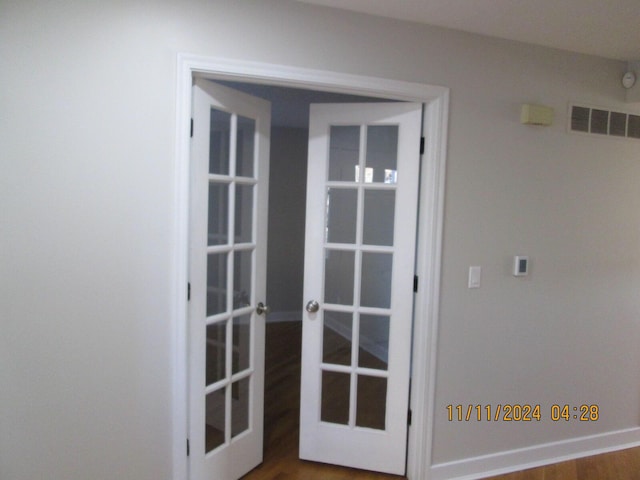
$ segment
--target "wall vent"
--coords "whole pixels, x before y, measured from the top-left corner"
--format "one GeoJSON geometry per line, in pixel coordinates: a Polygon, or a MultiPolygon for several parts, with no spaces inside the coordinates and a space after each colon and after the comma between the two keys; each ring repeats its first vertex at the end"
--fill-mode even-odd
{"type": "Polygon", "coordinates": [[[629,138],[640,139],[640,115],[622,112],[612,111],[606,109],[574,105],[570,105],[570,123],[569,127],[570,131],[590,134],[629,138]]]}

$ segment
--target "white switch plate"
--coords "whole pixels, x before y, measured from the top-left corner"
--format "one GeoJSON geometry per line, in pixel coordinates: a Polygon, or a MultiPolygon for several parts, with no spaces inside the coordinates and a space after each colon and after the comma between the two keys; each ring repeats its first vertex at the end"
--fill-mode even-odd
{"type": "Polygon", "coordinates": [[[513,276],[524,276],[528,275],[529,271],[529,256],[514,256],[513,261],[513,276]]]}
{"type": "Polygon", "coordinates": [[[476,288],[480,288],[481,284],[481,266],[469,266],[468,289],[476,288]]]}

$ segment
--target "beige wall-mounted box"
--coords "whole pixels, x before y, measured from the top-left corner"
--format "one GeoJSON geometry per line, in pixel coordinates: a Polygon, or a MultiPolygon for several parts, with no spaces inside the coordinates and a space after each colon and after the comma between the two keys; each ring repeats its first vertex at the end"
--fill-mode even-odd
{"type": "Polygon", "coordinates": [[[525,124],[534,125],[549,126],[553,124],[554,112],[553,108],[540,105],[528,104],[523,104],[521,110],[521,123],[525,124]]]}

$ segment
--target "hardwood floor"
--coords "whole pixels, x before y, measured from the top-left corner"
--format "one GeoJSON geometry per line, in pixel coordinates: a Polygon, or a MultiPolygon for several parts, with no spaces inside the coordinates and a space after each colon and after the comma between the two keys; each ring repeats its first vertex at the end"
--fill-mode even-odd
{"type": "Polygon", "coordinates": [[[640,480],[640,447],[567,461],[555,464],[487,478],[484,480],[640,480]]]}
{"type": "MultiPolygon", "coordinates": [[[[265,452],[264,463],[245,476],[243,480],[397,480],[405,477],[369,472],[299,460],[298,454],[301,328],[299,322],[267,323],[266,336],[265,420],[265,452]]],[[[499,476],[489,477],[483,480],[640,480],[640,447],[578,459],[499,476]]]]}

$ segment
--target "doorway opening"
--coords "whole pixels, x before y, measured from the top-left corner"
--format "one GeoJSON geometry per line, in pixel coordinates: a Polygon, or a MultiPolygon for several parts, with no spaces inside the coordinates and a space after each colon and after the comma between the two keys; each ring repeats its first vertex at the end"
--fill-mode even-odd
{"type": "Polygon", "coordinates": [[[188,371],[187,328],[186,314],[188,302],[186,285],[188,281],[190,139],[189,134],[192,103],[191,88],[194,75],[211,79],[275,85],[329,92],[375,97],[378,103],[384,98],[399,101],[419,102],[425,105],[423,132],[426,142],[426,148],[421,162],[422,175],[420,183],[418,234],[419,239],[415,270],[420,279],[420,286],[414,297],[416,323],[412,351],[413,377],[410,404],[413,408],[412,425],[409,431],[407,469],[407,478],[428,478],[429,472],[432,429],[430,419],[433,415],[434,379],[440,268],[448,106],[448,88],[429,85],[278,65],[211,58],[194,55],[179,54],[178,59],[176,118],[176,166],[175,237],[174,336],[171,343],[174,356],[173,383],[174,398],[173,449],[174,479],[183,480],[189,479],[188,398],[188,382],[184,372],[188,371]],[[187,441],[187,456],[185,456],[185,437],[187,441]]]}
{"type": "MultiPolygon", "coordinates": [[[[379,103],[396,100],[384,98],[353,95],[277,86],[218,80],[211,81],[268,101],[272,106],[270,144],[269,209],[259,215],[268,215],[267,300],[271,310],[266,322],[264,433],[264,463],[245,476],[247,480],[273,477],[286,471],[290,478],[310,478],[314,475],[347,472],[350,478],[358,478],[359,471],[342,467],[305,462],[298,459],[302,328],[306,198],[308,144],[309,136],[309,111],[311,103],[379,103]]],[[[335,337],[333,355],[351,355],[345,347],[344,333],[336,329],[331,332],[335,337]]],[[[360,354],[370,356],[369,364],[374,364],[385,352],[376,352],[376,339],[372,338],[366,342],[372,347],[360,354]]],[[[399,476],[360,472],[367,478],[385,479],[404,478],[399,476]]]]}

